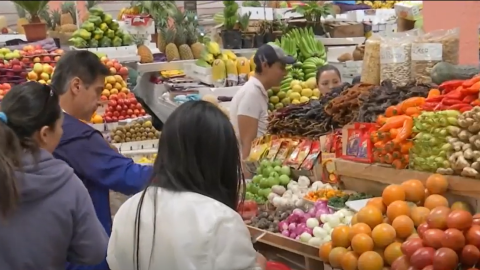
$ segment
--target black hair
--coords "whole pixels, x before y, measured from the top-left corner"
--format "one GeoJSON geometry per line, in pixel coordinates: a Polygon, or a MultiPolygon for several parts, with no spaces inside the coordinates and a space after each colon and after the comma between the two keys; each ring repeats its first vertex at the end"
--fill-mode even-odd
{"type": "Polygon", "coordinates": [[[21,159],[25,151],[35,154],[39,152],[39,146],[31,136],[43,127],[48,126],[53,129],[57,120],[61,117],[62,111],[59,104],[59,99],[58,95],[54,93],[50,87],[36,82],[29,82],[15,86],[7,93],[1,103],[0,112],[6,116],[7,121],[5,122],[0,119],[0,215],[5,217],[15,208],[19,198],[18,189],[14,172],[22,169],[21,159]]]}
{"type": "Polygon", "coordinates": [[[361,82],[361,76],[357,76],[353,78],[352,81],[352,85],[357,84],[361,82]]]}
{"type": "Polygon", "coordinates": [[[69,83],[73,78],[78,77],[81,81],[87,85],[93,84],[99,76],[106,76],[110,75],[109,69],[102,63],[97,55],[89,51],[83,50],[71,51],[65,53],[60,59],[56,65],[52,78],[51,83],[58,95],[61,95],[67,92],[69,83]]]}
{"type": "MultiPolygon", "coordinates": [[[[154,174],[149,187],[160,188],[175,192],[191,192],[203,195],[222,203],[236,212],[238,202],[244,199],[244,193],[245,181],[242,173],[240,152],[234,130],[227,116],[217,106],[205,101],[190,101],[181,105],[170,115],[163,128],[159,142],[158,153],[154,165],[154,174]]],[[[134,262],[139,270],[139,245],[141,209],[148,187],[143,192],[137,210],[135,222],[135,247],[134,262]]],[[[156,209],[156,199],[153,207],[156,209]]],[[[155,227],[155,218],[153,218],[155,227]]]]}
{"type": "Polygon", "coordinates": [[[338,76],[341,81],[341,75],[339,71],[335,66],[328,64],[323,66],[317,69],[316,78],[317,83],[318,83],[322,74],[327,71],[334,71],[338,76]]]}

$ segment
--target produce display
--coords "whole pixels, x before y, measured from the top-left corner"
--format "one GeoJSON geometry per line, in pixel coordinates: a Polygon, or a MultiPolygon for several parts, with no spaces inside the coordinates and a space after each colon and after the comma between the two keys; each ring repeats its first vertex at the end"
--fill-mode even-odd
{"type": "Polygon", "coordinates": [[[145,120],[138,118],[124,125],[119,126],[112,130],[110,136],[112,143],[122,143],[127,142],[148,140],[159,139],[160,133],[152,126],[152,122],[149,120],[145,120]]]}
{"type": "Polygon", "coordinates": [[[271,193],[276,194],[279,196],[283,195],[285,192],[287,187],[291,180],[290,179],[291,176],[290,167],[286,166],[282,167],[280,162],[270,162],[267,160],[263,160],[257,170],[257,174],[252,178],[252,182],[247,185],[247,189],[246,198],[255,200],[260,203],[265,202],[269,197],[271,193]]]}
{"type": "Polygon", "coordinates": [[[334,209],[340,209],[346,207],[345,203],[348,201],[352,201],[368,199],[372,197],[372,195],[364,193],[356,193],[352,194],[346,194],[342,196],[335,196],[328,199],[328,206],[334,209]]]}
{"type": "Polygon", "coordinates": [[[114,59],[109,59],[105,56],[100,57],[100,59],[109,69],[111,74],[114,75],[119,75],[122,77],[124,81],[126,81],[128,77],[128,69],[116,60],[114,59]]]}
{"type": "Polygon", "coordinates": [[[39,45],[34,46],[28,45],[23,47],[22,51],[19,52],[22,56],[22,62],[29,68],[33,68],[33,65],[37,63],[45,64],[49,64],[50,66],[55,67],[55,65],[58,61],[64,52],[62,49],[57,49],[50,51],[45,50],[39,45]]]}
{"type": "Polygon", "coordinates": [[[7,83],[4,83],[0,84],[0,102],[6,94],[10,91],[11,87],[11,85],[7,83]]]}
{"type": "Polygon", "coordinates": [[[108,123],[116,122],[127,119],[135,119],[138,117],[145,116],[146,113],[142,106],[131,93],[126,94],[122,92],[117,94],[111,94],[109,97],[108,104],[107,108],[103,117],[105,122],[108,123]]]}
{"type": "Polygon", "coordinates": [[[357,4],[361,4],[370,6],[373,9],[392,9],[397,2],[403,2],[401,1],[367,1],[357,0],[356,3],[357,4]]]}
{"type": "Polygon", "coordinates": [[[27,74],[26,78],[30,81],[36,81],[43,84],[50,84],[52,75],[53,75],[54,69],[55,68],[51,66],[51,64],[44,63],[46,64],[36,63],[33,66],[32,70],[27,74]]]}
{"type": "Polygon", "coordinates": [[[103,12],[100,8],[94,7],[89,10],[89,17],[81,26],[78,30],[74,32],[72,36],[69,40],[75,48],[86,48],[109,47],[113,47],[128,46],[133,44],[133,40],[130,34],[124,32],[119,28],[119,24],[113,20],[112,16],[103,12]]]}

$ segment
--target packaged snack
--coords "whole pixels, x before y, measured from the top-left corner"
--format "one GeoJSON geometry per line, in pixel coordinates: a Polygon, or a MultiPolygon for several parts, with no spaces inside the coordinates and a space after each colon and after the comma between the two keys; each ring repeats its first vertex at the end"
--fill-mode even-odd
{"type": "Polygon", "coordinates": [[[311,145],[311,147],[310,152],[301,165],[299,169],[302,170],[307,170],[307,171],[311,170],[314,166],[321,152],[321,145],[319,140],[314,140],[311,145]]]}
{"type": "Polygon", "coordinates": [[[296,148],[299,149],[299,152],[293,166],[290,167],[292,167],[299,170],[303,162],[310,153],[312,142],[311,140],[306,139],[296,148]]]}
{"type": "Polygon", "coordinates": [[[275,160],[276,156],[279,151],[283,141],[283,139],[277,138],[272,138],[269,151],[267,155],[266,154],[266,159],[273,161],[275,160]]]}
{"type": "Polygon", "coordinates": [[[298,141],[289,139],[285,139],[282,143],[282,144],[276,156],[276,161],[277,161],[283,164],[284,163],[291,152],[296,146],[298,143],[298,141]]]}

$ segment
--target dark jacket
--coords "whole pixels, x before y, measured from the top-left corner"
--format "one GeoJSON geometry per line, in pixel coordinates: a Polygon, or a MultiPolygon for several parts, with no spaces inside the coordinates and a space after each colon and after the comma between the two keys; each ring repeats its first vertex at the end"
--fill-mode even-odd
{"type": "Polygon", "coordinates": [[[17,171],[16,176],[20,193],[20,201],[16,209],[4,222],[0,220],[0,265],[2,270],[62,270],[65,266],[65,260],[78,264],[93,265],[100,263],[104,259],[108,242],[108,236],[97,218],[88,192],[83,184],[70,167],[64,162],[55,158],[45,150],[41,150],[38,156],[38,165],[31,154],[26,154],[23,159],[23,173],[17,171]]]}

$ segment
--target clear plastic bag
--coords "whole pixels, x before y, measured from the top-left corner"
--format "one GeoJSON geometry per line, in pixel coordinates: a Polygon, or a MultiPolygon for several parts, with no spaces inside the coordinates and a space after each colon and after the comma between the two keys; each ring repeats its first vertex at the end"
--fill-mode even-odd
{"type": "Polygon", "coordinates": [[[378,85],[380,84],[380,48],[383,38],[377,35],[373,35],[366,41],[365,46],[361,76],[361,82],[369,84],[378,85]]]}
{"type": "Polygon", "coordinates": [[[457,65],[459,58],[459,28],[447,30],[439,30],[421,35],[414,40],[411,51],[411,75],[413,79],[421,83],[431,83],[430,72],[434,65],[442,61],[457,65]]]}
{"type": "Polygon", "coordinates": [[[401,86],[407,84],[411,77],[411,49],[412,43],[415,37],[407,36],[395,36],[391,38],[385,38],[381,44],[380,53],[380,69],[381,67],[380,77],[381,81],[390,80],[395,84],[401,86]]]}

